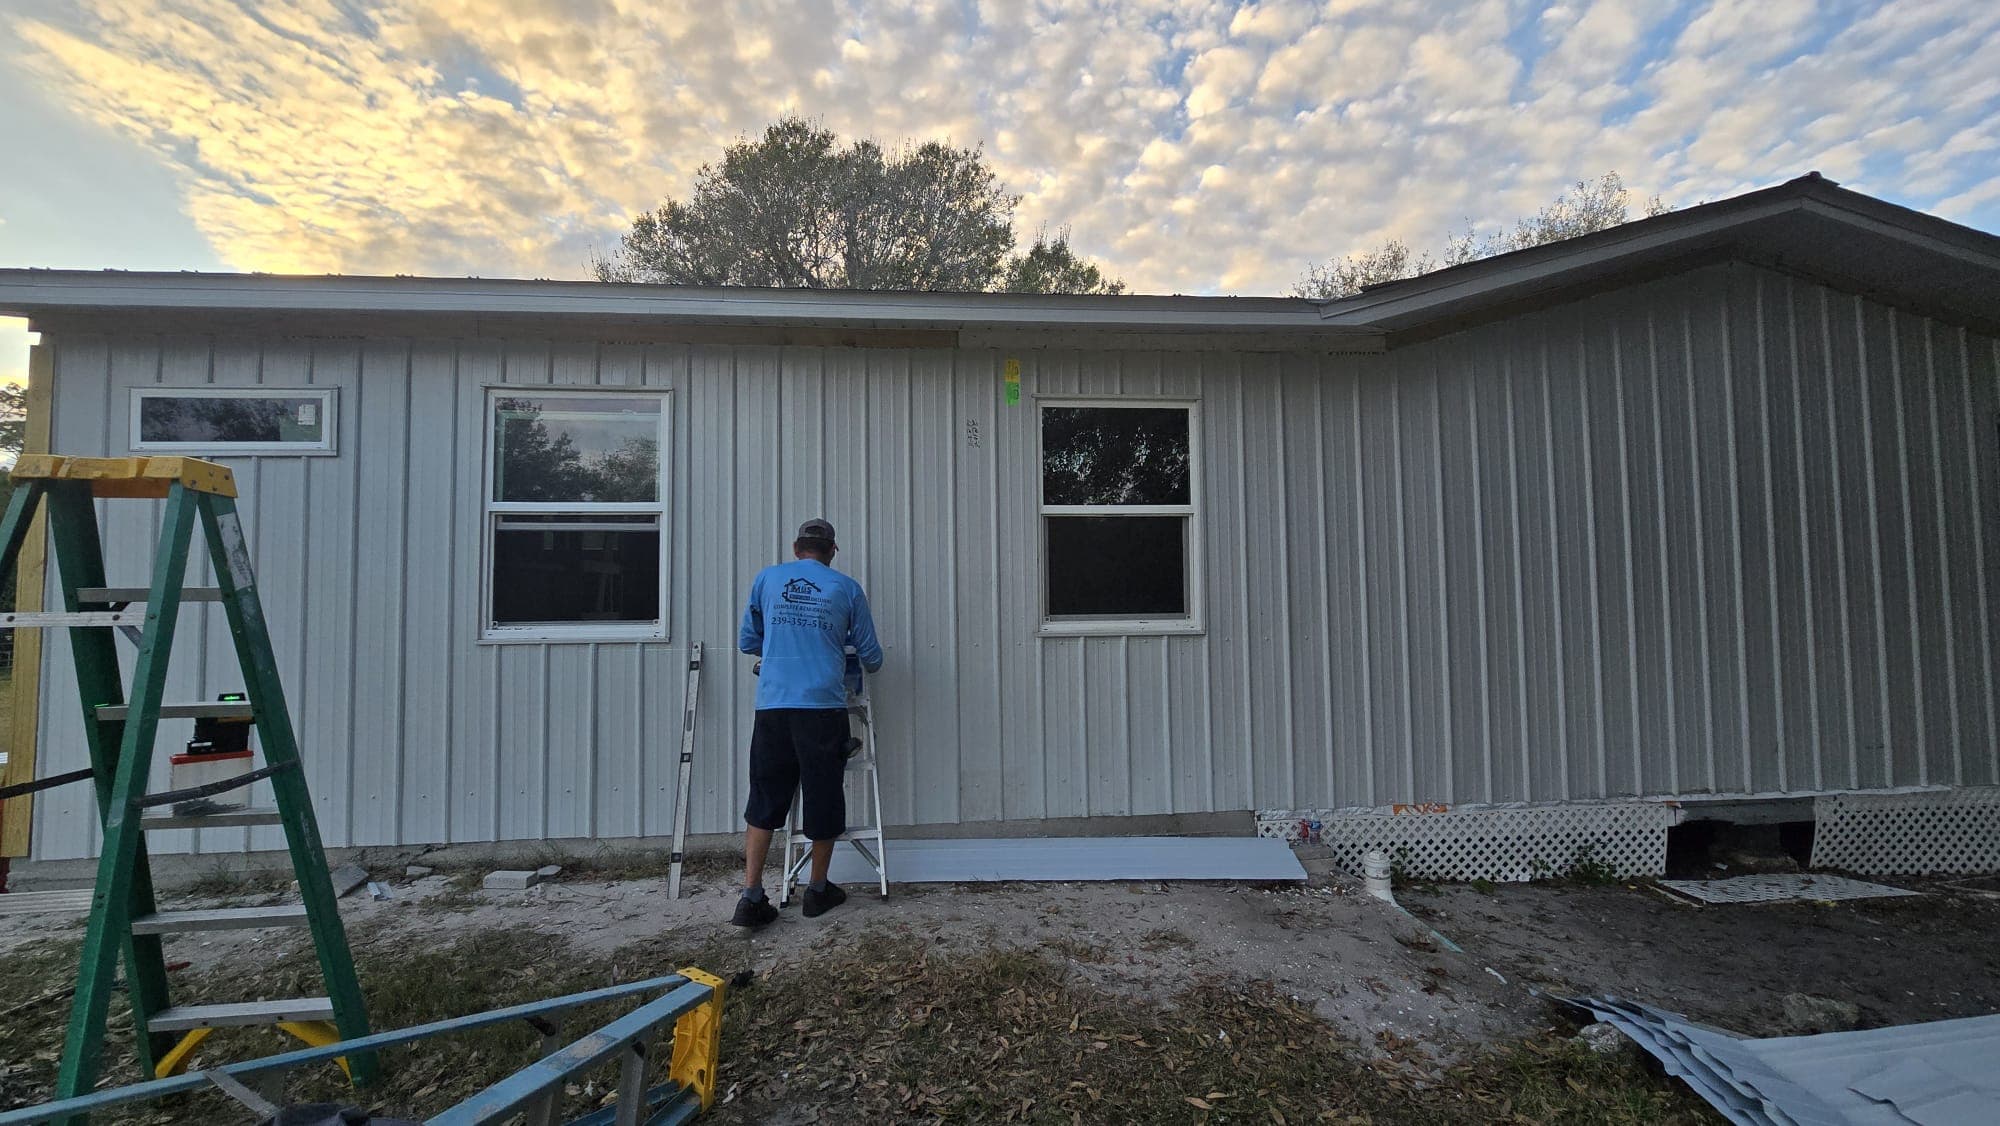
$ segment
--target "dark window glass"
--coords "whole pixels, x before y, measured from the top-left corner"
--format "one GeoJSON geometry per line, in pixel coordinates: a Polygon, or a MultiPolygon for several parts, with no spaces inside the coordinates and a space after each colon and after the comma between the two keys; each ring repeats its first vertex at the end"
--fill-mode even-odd
{"type": "Polygon", "coordinates": [[[321,397],[163,396],[141,396],[139,411],[139,441],[143,443],[264,444],[288,443],[317,444],[323,442],[325,402],[321,397]]]}
{"type": "Polygon", "coordinates": [[[1182,407],[1044,407],[1041,416],[1043,451],[1043,503],[1047,505],[1182,505],[1191,504],[1189,412],[1182,407]]]}
{"type": "Polygon", "coordinates": [[[621,399],[595,395],[570,397],[542,396],[499,399],[495,411],[495,500],[505,502],[651,502],[659,500],[659,444],[661,400],[654,398],[621,399]]]}
{"type": "Polygon", "coordinates": [[[659,620],[660,533],[657,516],[562,516],[501,516],[493,536],[493,616],[495,624],[516,626],[586,622],[651,622],[659,620]]]}
{"type": "Polygon", "coordinates": [[[1098,517],[1047,516],[1049,615],[1053,616],[1184,616],[1188,613],[1185,544],[1187,517],[1171,516],[1098,517]]]}

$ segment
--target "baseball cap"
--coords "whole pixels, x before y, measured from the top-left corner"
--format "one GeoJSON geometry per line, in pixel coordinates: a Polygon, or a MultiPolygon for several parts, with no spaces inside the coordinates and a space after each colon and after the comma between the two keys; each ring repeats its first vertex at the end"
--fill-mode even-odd
{"type": "Polygon", "coordinates": [[[800,526],[797,535],[798,539],[822,539],[831,543],[836,541],[835,529],[831,523],[821,518],[815,518],[807,521],[800,526]]]}

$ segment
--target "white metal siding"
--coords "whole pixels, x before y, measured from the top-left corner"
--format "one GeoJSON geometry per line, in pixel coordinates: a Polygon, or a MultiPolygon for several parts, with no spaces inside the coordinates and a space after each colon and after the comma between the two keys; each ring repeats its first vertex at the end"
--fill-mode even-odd
{"type": "MultiPolygon", "coordinates": [[[[690,638],[709,645],[691,824],[697,832],[736,827],[754,683],[733,647],[741,591],[808,514],[842,529],[842,563],[868,586],[889,660],[877,684],[889,821],[926,823],[1221,810],[2000,783],[1993,684],[1996,342],[1773,273],[1736,265],[1700,271],[1373,356],[887,350],[424,340],[49,337],[58,357],[53,448],[77,454],[126,452],[126,393],[135,384],[332,384],[341,390],[339,456],[236,458],[259,576],[329,845],[657,835],[670,831],[683,654],[690,638]],[[484,385],[605,383],[672,389],[669,642],[478,644],[484,385]],[[1198,397],[1202,401],[1205,636],[1040,639],[1035,393],[1198,397]],[[1024,403],[1003,405],[1001,364],[1022,360],[1024,403]]],[[[219,612],[188,607],[171,695],[188,699],[238,687],[219,612]]],[[[42,773],[83,761],[67,651],[48,649],[42,773]]],[[[86,855],[97,837],[86,789],[70,787],[37,802],[37,855],[86,855]]],[[[143,583],[157,506],[103,504],[114,583],[143,583]]],[[[158,850],[276,848],[275,829],[164,833],[158,850]]]]}

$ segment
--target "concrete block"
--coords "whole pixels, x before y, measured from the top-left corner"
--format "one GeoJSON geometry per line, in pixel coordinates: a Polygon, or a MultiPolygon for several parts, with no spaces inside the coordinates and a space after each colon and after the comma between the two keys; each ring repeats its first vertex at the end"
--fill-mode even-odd
{"type": "Polygon", "coordinates": [[[368,873],[364,868],[354,864],[348,864],[332,870],[330,876],[336,898],[343,897],[368,881],[368,873]]]}
{"type": "Polygon", "coordinates": [[[484,879],[482,886],[486,890],[513,891],[524,891],[540,882],[542,878],[537,871],[501,870],[489,873],[484,879]]]}
{"type": "Polygon", "coordinates": [[[561,873],[562,869],[560,865],[547,865],[536,870],[535,875],[538,879],[553,879],[561,873]]]}
{"type": "Polygon", "coordinates": [[[417,879],[433,875],[437,869],[432,867],[419,865],[408,865],[404,871],[407,878],[417,879]]]}

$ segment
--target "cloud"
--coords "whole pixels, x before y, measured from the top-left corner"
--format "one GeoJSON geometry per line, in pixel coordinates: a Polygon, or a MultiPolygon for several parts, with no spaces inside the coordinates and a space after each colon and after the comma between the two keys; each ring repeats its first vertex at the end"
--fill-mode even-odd
{"type": "Polygon", "coordinates": [[[1855,186],[1974,221],[1999,216],[2000,7],[1947,2],[1853,3],[1607,0],[1532,8],[1514,0],[1261,0],[1023,0],[741,0],[309,0],[251,7],[232,0],[82,0],[59,15],[14,20],[27,67],[78,113],[150,146],[178,170],[188,215],[233,266],[274,271],[580,276],[589,250],[613,245],[633,214],[688,189],[699,166],[784,112],[804,112],[846,135],[979,142],[1021,200],[1019,228],[1070,226],[1074,243],[1144,291],[1280,292],[1315,260],[1397,237],[1428,246],[1467,223],[1492,229],[1535,209],[1572,181],[1616,168],[1639,193],[1692,203],[1817,169],[1855,186]]]}

